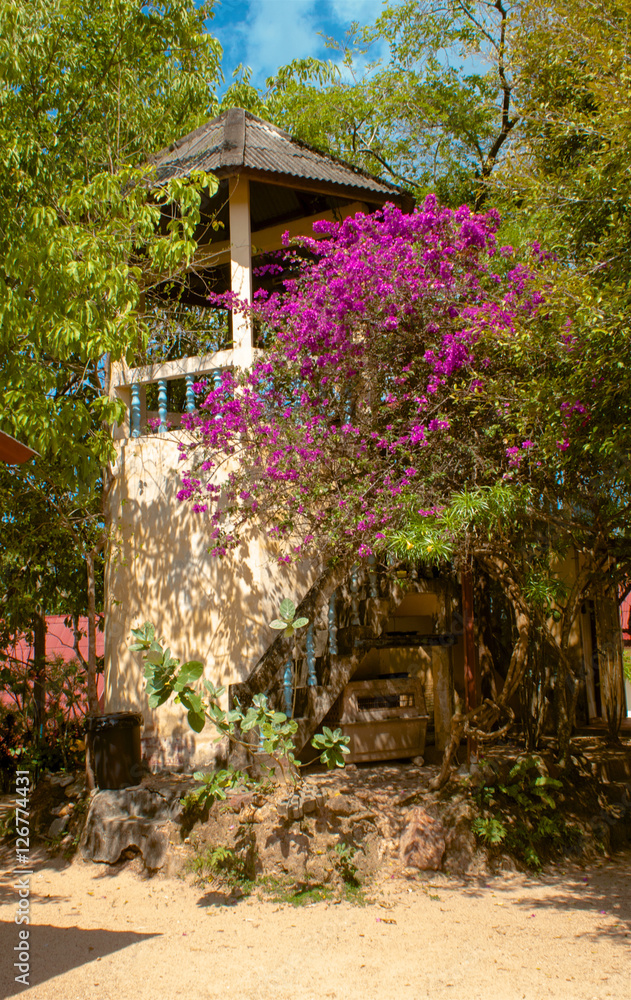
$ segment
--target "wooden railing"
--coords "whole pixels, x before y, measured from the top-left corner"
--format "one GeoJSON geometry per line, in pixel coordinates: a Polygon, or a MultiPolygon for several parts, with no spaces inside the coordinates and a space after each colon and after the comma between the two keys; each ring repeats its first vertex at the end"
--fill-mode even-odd
{"type": "Polygon", "coordinates": [[[205,378],[217,387],[224,369],[234,367],[234,351],[230,349],[205,355],[188,357],[173,361],[133,368],[117,365],[112,373],[112,389],[125,403],[129,412],[128,426],[119,428],[118,438],[138,438],[147,433],[150,426],[149,421],[155,421],[157,431],[164,434],[170,427],[178,427],[182,413],[192,412],[197,408],[193,385],[205,378]],[[168,409],[169,382],[183,381],[183,407],[178,411],[168,409]],[[147,404],[147,390],[157,384],[157,409],[149,408],[147,404]]]}

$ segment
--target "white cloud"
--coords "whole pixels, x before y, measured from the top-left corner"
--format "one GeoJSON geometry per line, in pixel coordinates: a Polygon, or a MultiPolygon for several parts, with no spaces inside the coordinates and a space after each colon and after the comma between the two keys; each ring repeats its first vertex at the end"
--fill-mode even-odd
{"type": "Polygon", "coordinates": [[[250,0],[246,22],[239,27],[244,44],[243,62],[250,65],[256,78],[273,74],[278,67],[294,59],[317,55],[322,47],[322,40],[318,37],[317,0],[250,0]]]}
{"type": "Polygon", "coordinates": [[[383,7],[382,0],[326,0],[326,4],[329,8],[332,16],[339,22],[347,25],[356,20],[361,25],[372,23],[381,14],[383,7]]]}
{"type": "MultiPolygon", "coordinates": [[[[215,20],[210,27],[218,36],[224,48],[224,70],[228,77],[238,63],[249,65],[253,72],[253,79],[260,87],[267,76],[274,74],[278,67],[298,58],[315,57],[338,60],[336,53],[326,48],[323,36],[331,36],[341,41],[351,22],[356,20],[360,25],[372,23],[382,13],[383,0],[218,0],[215,20]]],[[[372,46],[367,59],[362,56],[358,69],[362,69],[365,62],[387,55],[387,45],[372,46]]],[[[394,0],[395,5],[403,0],[394,0]]]]}

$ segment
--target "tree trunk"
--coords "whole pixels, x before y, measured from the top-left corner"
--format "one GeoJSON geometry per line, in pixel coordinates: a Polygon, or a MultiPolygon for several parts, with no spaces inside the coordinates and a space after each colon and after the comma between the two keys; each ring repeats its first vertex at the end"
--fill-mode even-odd
{"type": "MultiPolygon", "coordinates": [[[[465,713],[471,713],[478,705],[478,699],[476,669],[474,615],[473,573],[469,563],[462,572],[462,609],[464,624],[464,663],[465,685],[465,713]]],[[[468,735],[467,740],[467,761],[470,765],[472,755],[477,755],[477,743],[468,735]]]]}
{"type": "Polygon", "coordinates": [[[33,649],[34,675],[33,695],[34,699],[33,718],[34,723],[33,742],[37,747],[42,743],[45,720],[46,674],[46,621],[43,614],[37,613],[33,621],[34,643],[33,649]]]}
{"type": "Polygon", "coordinates": [[[607,722],[609,740],[613,742],[617,741],[625,705],[622,663],[621,638],[617,603],[605,581],[600,580],[596,591],[595,618],[603,708],[607,722]]]}
{"type": "Polygon", "coordinates": [[[96,670],[96,606],[95,591],[94,550],[89,550],[86,557],[87,575],[88,633],[87,681],[88,711],[90,715],[100,715],[98,700],[96,670]]]}
{"type": "MultiPolygon", "coordinates": [[[[100,715],[99,709],[96,676],[96,605],[95,594],[94,549],[89,549],[86,556],[87,580],[88,626],[87,691],[89,716],[100,715]]],[[[88,730],[86,734],[86,783],[89,790],[93,790],[96,786],[94,772],[92,738],[92,731],[88,730]]]]}
{"type": "MultiPolygon", "coordinates": [[[[522,683],[528,661],[528,651],[531,639],[533,623],[529,608],[515,580],[511,577],[507,563],[502,558],[494,560],[485,559],[481,567],[498,580],[513,611],[517,635],[503,688],[496,701],[486,698],[482,704],[468,711],[465,715],[455,714],[452,720],[452,736],[445,753],[440,773],[430,784],[430,789],[437,790],[445,784],[451,773],[451,761],[456,752],[463,735],[475,735],[478,739],[489,738],[490,727],[498,721],[502,714],[508,715],[511,721],[515,718],[509,704],[522,683]]],[[[492,735],[493,739],[504,734],[513,722],[509,721],[508,725],[492,735]]],[[[473,694],[473,681],[469,678],[470,688],[473,694]]],[[[463,602],[468,600],[463,588],[463,602]]],[[[466,630],[466,609],[463,608],[466,630]]],[[[474,633],[471,628],[470,644],[474,633]]],[[[467,639],[465,631],[465,644],[467,639]]]]}

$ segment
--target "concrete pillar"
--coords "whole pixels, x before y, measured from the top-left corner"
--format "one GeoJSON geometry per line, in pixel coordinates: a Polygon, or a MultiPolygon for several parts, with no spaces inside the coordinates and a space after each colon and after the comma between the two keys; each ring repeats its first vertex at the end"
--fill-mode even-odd
{"type": "MultiPolygon", "coordinates": [[[[250,187],[248,178],[241,175],[230,178],[229,187],[230,266],[231,272],[231,291],[241,299],[251,302],[253,292],[252,277],[250,207],[250,187]]],[[[238,312],[233,312],[232,320],[233,342],[235,365],[242,367],[249,367],[253,361],[252,326],[249,318],[238,312]]]]}
{"type": "MultiPolygon", "coordinates": [[[[451,721],[454,711],[454,697],[452,651],[452,646],[434,646],[432,650],[432,667],[434,706],[435,745],[438,750],[444,750],[448,743],[450,734],[451,721]]],[[[439,591],[439,608],[436,624],[436,632],[447,633],[450,629],[450,596],[448,590],[448,584],[444,584],[439,591]]]]}

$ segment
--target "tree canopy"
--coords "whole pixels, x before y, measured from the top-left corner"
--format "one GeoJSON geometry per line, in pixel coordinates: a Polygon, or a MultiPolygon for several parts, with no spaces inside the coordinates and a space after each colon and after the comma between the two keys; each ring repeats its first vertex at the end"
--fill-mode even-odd
{"type": "Polygon", "coordinates": [[[269,118],[303,140],[329,150],[359,166],[410,187],[420,200],[429,192],[435,192],[442,202],[455,207],[465,201],[480,208],[486,197],[488,181],[519,118],[512,97],[514,81],[510,62],[514,5],[496,0],[410,0],[387,8],[375,24],[361,28],[355,23],[344,43],[329,42],[337,52],[337,62],[308,59],[294,61],[268,80],[266,92],[260,93],[248,85],[248,73],[239,77],[224,97],[224,103],[239,103],[269,118]],[[388,57],[370,62],[371,52],[385,43],[388,57]]]}
{"type": "Polygon", "coordinates": [[[141,6],[109,0],[90,10],[59,0],[25,0],[0,4],[0,147],[5,168],[0,181],[0,325],[1,335],[0,374],[3,390],[3,425],[29,442],[42,454],[67,463],[67,473],[85,484],[96,477],[108,448],[108,433],[101,428],[120,413],[107,399],[105,359],[121,358],[143,338],[138,306],[144,284],[185,264],[192,250],[192,232],[197,216],[199,179],[152,190],[146,155],[174,136],[195,126],[217,107],[213,87],[218,78],[219,44],[203,29],[208,10],[183,0],[141,6]],[[159,231],[162,206],[180,213],[166,231],[159,231]]]}
{"type": "MultiPolygon", "coordinates": [[[[86,7],[61,0],[0,0],[0,149],[4,168],[0,180],[0,376],[3,429],[33,446],[41,456],[34,465],[2,473],[0,509],[4,527],[1,566],[3,631],[39,629],[47,611],[83,611],[87,599],[92,626],[98,585],[93,568],[104,542],[103,491],[107,492],[112,423],[123,419],[124,406],[109,397],[109,365],[116,359],[132,360],[147,338],[141,295],[158,281],[186,269],[196,245],[193,238],[203,188],[214,190],[214,179],[203,175],[157,187],[148,159],[150,153],[207,118],[215,111],[221,47],[205,28],[211,7],[180,0],[139,5],[131,0],[108,0],[86,7]]],[[[95,702],[93,669],[90,690],[95,702]]]]}
{"type": "Polygon", "coordinates": [[[628,404],[612,396],[622,332],[598,330],[596,307],[581,277],[559,283],[560,266],[536,245],[521,251],[498,243],[498,214],[444,209],[430,196],[413,216],[391,207],[340,223],[317,223],[319,239],[303,240],[315,262],[294,258],[295,275],[280,292],[260,297],[252,311],[270,339],[270,348],[248,373],[224,372],[222,385],[209,391],[202,384],[200,412],[183,418],[194,438],[180,447],[190,462],[179,497],[210,518],[213,555],[222,556],[239,544],[243,527],[254,522],[277,544],[280,561],[291,563],[307,554],[323,559],[397,555],[464,570],[471,561],[502,589],[513,610],[516,629],[506,683],[499,699],[488,699],[487,719],[494,722],[520,685],[536,628],[559,660],[559,674],[579,684],[567,652],[570,632],[588,588],[605,575],[612,582],[629,572],[631,479],[619,448],[628,449],[628,404]],[[571,550],[581,553],[582,570],[568,592],[558,580],[554,564],[571,550]],[[559,631],[548,627],[552,608],[560,618],[559,631]]]}
{"type": "MultiPolygon", "coordinates": [[[[631,140],[631,102],[629,98],[631,7],[627,1],[606,3],[595,0],[556,0],[545,5],[526,3],[520,8],[520,24],[515,40],[515,59],[519,62],[522,81],[523,137],[506,177],[507,186],[520,201],[536,227],[566,260],[586,269],[596,281],[611,286],[612,281],[629,282],[629,175],[627,167],[631,140]]],[[[619,292],[610,293],[613,303],[619,298],[619,292]]]]}

